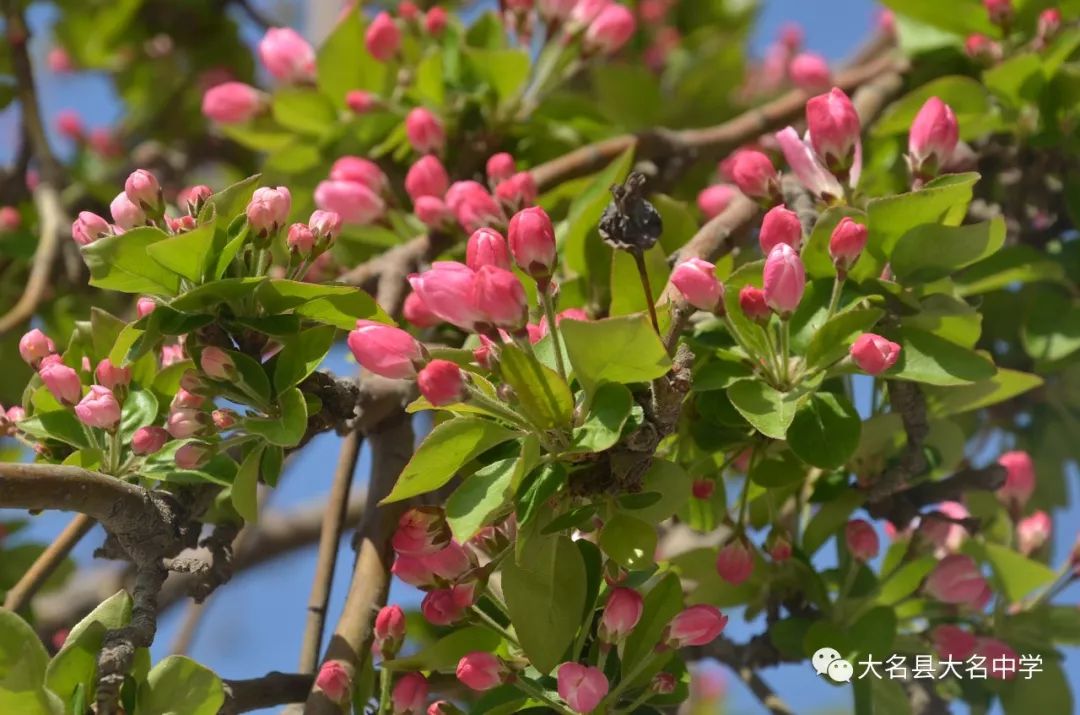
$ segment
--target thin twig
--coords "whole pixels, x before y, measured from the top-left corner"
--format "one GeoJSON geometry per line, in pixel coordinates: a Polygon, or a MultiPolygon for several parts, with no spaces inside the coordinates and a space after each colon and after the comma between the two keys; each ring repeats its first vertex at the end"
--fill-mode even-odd
{"type": "Polygon", "coordinates": [[[355,430],[344,437],[330,494],[326,504],[325,517],[323,521],[315,574],[309,599],[307,619],[301,651],[299,670],[303,673],[313,673],[317,664],[321,650],[327,610],[336,564],[339,546],[344,527],[350,492],[362,442],[359,433],[355,430]]]}
{"type": "Polygon", "coordinates": [[[82,514],[75,516],[57,537],[39,556],[13,587],[6,593],[3,608],[17,612],[27,605],[41,587],[84,536],[90,532],[97,523],[92,517],[82,514]]]}

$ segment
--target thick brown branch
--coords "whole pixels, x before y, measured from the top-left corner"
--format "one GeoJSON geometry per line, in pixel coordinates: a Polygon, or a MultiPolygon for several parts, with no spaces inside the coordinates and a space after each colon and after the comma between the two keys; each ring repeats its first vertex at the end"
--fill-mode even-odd
{"type": "Polygon", "coordinates": [[[309,674],[299,674],[271,672],[262,677],[245,680],[225,680],[226,701],[217,715],[237,715],[246,712],[304,701],[313,684],[313,676],[309,674]]]}
{"type": "Polygon", "coordinates": [[[924,472],[927,467],[926,457],[923,451],[924,444],[929,431],[926,400],[921,390],[915,383],[897,380],[890,380],[886,383],[891,409],[900,415],[907,438],[907,442],[896,463],[888,468],[879,478],[871,482],[866,489],[867,501],[871,503],[880,501],[903,489],[910,481],[924,472]]]}

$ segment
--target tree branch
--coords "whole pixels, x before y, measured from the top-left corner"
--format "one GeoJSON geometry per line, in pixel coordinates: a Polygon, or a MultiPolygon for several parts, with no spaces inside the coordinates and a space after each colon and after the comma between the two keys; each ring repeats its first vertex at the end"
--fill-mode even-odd
{"type": "Polygon", "coordinates": [[[761,668],[775,666],[784,660],[769,640],[767,633],[753,637],[747,644],[737,644],[725,636],[721,636],[707,646],[686,648],[681,651],[688,659],[695,660],[714,658],[731,668],[772,715],[793,715],[794,712],[757,673],[761,668]]]}
{"type": "Polygon", "coordinates": [[[274,671],[258,678],[243,680],[224,680],[226,700],[218,715],[237,715],[241,713],[293,703],[303,702],[313,685],[314,677],[310,674],[301,674],[283,673],[274,671]]]}

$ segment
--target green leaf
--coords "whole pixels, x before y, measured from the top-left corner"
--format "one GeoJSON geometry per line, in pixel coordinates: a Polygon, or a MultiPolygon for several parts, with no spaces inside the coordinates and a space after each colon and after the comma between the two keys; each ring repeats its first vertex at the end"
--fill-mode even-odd
{"type": "Polygon", "coordinates": [[[176,294],[179,288],[179,276],[153,260],[148,259],[148,248],[159,242],[171,240],[165,233],[153,228],[143,227],[128,231],[121,235],[104,237],[80,249],[91,276],[90,284],[99,288],[129,293],[143,293],[170,297],[176,294]]]}
{"type": "Polygon", "coordinates": [[[565,484],[567,480],[567,471],[561,463],[547,463],[526,476],[515,496],[515,511],[519,527],[530,523],[533,519],[548,502],[565,484]]]}
{"type": "Polygon", "coordinates": [[[1043,564],[1028,558],[1004,546],[987,542],[982,545],[983,555],[990,563],[1002,587],[1002,591],[1010,603],[1017,603],[1034,590],[1054,582],[1058,576],[1054,570],[1043,564]]]}
{"type": "Polygon", "coordinates": [[[62,647],[66,647],[70,642],[79,637],[83,630],[89,627],[93,623],[99,623],[108,629],[116,629],[127,625],[130,621],[133,602],[131,596],[125,590],[121,590],[104,600],[71,629],[62,647]]]}
{"type": "Polygon", "coordinates": [[[147,245],[146,253],[161,266],[195,283],[201,283],[206,276],[211,260],[215,258],[212,248],[215,236],[215,224],[208,223],[176,236],[147,245]]]}
{"type": "Polygon", "coordinates": [[[409,462],[403,470],[390,494],[381,503],[395,502],[432,491],[444,485],[467,463],[492,447],[515,437],[517,433],[489,420],[469,417],[456,417],[435,427],[422,442],[409,462]]]}
{"type": "Polygon", "coordinates": [[[137,712],[141,715],[216,715],[225,700],[224,688],[220,678],[211,670],[186,657],[173,655],[165,658],[151,670],[144,685],[139,688],[137,712]]]}
{"type": "Polygon", "coordinates": [[[249,432],[261,436],[272,444],[284,447],[291,447],[297,445],[306,433],[308,415],[306,402],[303,393],[294,386],[278,396],[276,416],[271,418],[249,417],[244,420],[244,426],[249,432]]]}
{"type": "Polygon", "coordinates": [[[219,225],[225,226],[244,210],[261,178],[261,174],[255,174],[232,184],[211,196],[200,212],[199,223],[207,222],[212,218],[216,218],[219,225]]]}
{"type": "Polygon", "coordinates": [[[361,13],[353,10],[340,20],[333,31],[320,48],[317,57],[317,80],[319,89],[339,106],[345,106],[345,95],[349,90],[362,89],[381,93],[385,87],[391,66],[375,60],[364,48],[365,27],[361,13]]]}
{"type": "Polygon", "coordinates": [[[925,83],[892,104],[874,125],[871,134],[876,137],[903,135],[905,139],[916,116],[928,99],[938,97],[952,108],[957,118],[962,139],[975,139],[994,129],[999,121],[991,103],[991,99],[982,83],[970,77],[951,75],[925,83]]]}
{"type": "Polygon", "coordinates": [[[1006,232],[1004,220],[999,217],[987,222],[951,227],[931,224],[916,227],[901,237],[896,244],[892,254],[891,264],[894,275],[903,283],[928,283],[945,277],[960,269],[986,258],[996,252],[1004,243],[1006,232]]]}
{"type": "Polygon", "coordinates": [[[465,543],[496,515],[500,512],[508,501],[511,494],[511,486],[521,465],[521,457],[516,457],[493,462],[463,480],[461,484],[450,496],[446,504],[446,515],[455,539],[461,543],[465,543]]]}
{"type": "Polygon", "coordinates": [[[257,298],[269,313],[282,313],[290,310],[319,322],[347,330],[354,328],[358,318],[393,323],[369,294],[360,289],[348,286],[305,283],[283,279],[270,279],[260,284],[256,291],[257,298]]]}
{"type": "MultiPolygon", "coordinates": [[[[616,251],[613,255],[611,271],[610,290],[611,299],[609,314],[613,316],[643,313],[649,310],[636,262],[632,255],[626,251],[616,251]]],[[[670,272],[664,248],[658,243],[646,252],[644,256],[652,293],[651,302],[655,304],[666,286],[670,272]]]]}
{"type": "Polygon", "coordinates": [[[876,308],[856,308],[836,315],[815,332],[806,350],[806,359],[808,368],[823,368],[832,364],[847,354],[852,343],[862,334],[874,326],[886,314],[883,310],[876,308]]]}
{"type": "Polygon", "coordinates": [[[863,502],[863,495],[857,491],[848,489],[842,492],[831,500],[823,504],[809,522],[803,535],[802,548],[808,556],[812,555],[833,535],[847,522],[850,516],[863,502]]]}
{"type": "Polygon", "coordinates": [[[795,484],[804,480],[807,472],[806,466],[795,458],[788,452],[784,452],[779,455],[762,458],[755,460],[749,473],[750,479],[755,483],[766,488],[779,488],[795,484]]]}
{"type": "Polygon", "coordinates": [[[613,251],[596,236],[595,229],[604,210],[611,201],[610,186],[624,180],[632,165],[634,148],[626,151],[593,178],[574,198],[568,210],[567,220],[557,226],[557,236],[561,254],[567,268],[577,274],[586,277],[590,293],[589,298],[601,304],[607,304],[608,282],[613,251]]]}
{"type": "Polygon", "coordinates": [[[725,389],[736,382],[752,377],[752,370],[740,357],[727,351],[718,351],[717,358],[705,364],[695,371],[692,388],[693,392],[704,392],[725,389]]]}
{"type": "Polygon", "coordinates": [[[635,517],[622,513],[616,513],[605,524],[599,535],[599,545],[609,557],[628,569],[635,570],[643,569],[653,562],[657,541],[656,530],[654,526],[635,517]]]}
{"type": "Polygon", "coordinates": [[[642,616],[637,625],[628,636],[622,655],[623,672],[628,672],[645,658],[651,656],[665,629],[673,617],[683,610],[682,588],[678,577],[673,572],[666,572],[644,596],[642,616]]]}
{"type": "Polygon", "coordinates": [[[99,359],[107,357],[121,332],[128,323],[97,307],[91,307],[91,338],[94,356],[99,359]]]}
{"type": "Polygon", "coordinates": [[[500,370],[503,380],[514,389],[518,402],[518,406],[527,419],[542,430],[564,427],[570,424],[573,418],[574,400],[569,388],[563,379],[553,370],[539,363],[535,357],[528,355],[514,345],[504,345],[500,355],[500,370]]]}
{"type": "Polygon", "coordinates": [[[590,452],[598,452],[606,450],[618,442],[624,425],[630,414],[633,403],[633,399],[629,389],[622,385],[614,383],[608,383],[600,386],[593,398],[589,411],[582,425],[573,430],[572,445],[573,451],[590,452]]]}
{"type": "Polygon", "coordinates": [[[924,579],[933,569],[939,560],[932,556],[926,556],[907,562],[901,566],[886,580],[881,584],[876,601],[885,605],[895,605],[915,592],[919,587],[924,579]]]}
{"type": "Polygon", "coordinates": [[[262,278],[250,277],[246,278],[229,278],[211,282],[188,291],[174,299],[170,304],[173,309],[184,312],[197,312],[217,307],[222,303],[226,303],[253,295],[257,286],[268,279],[262,278]]]}
{"type": "Polygon", "coordinates": [[[575,375],[589,393],[594,393],[600,384],[610,382],[625,384],[650,381],[666,374],[670,368],[671,361],[661,341],[645,316],[637,315],[588,322],[571,320],[561,321],[560,328],[575,375]]]}
{"type": "Polygon", "coordinates": [[[1025,351],[1034,359],[1051,362],[1065,359],[1080,349],[1080,302],[1074,300],[1062,289],[1050,286],[1037,286],[1030,288],[1034,293],[1032,297],[1032,306],[1023,325],[1021,336],[1025,351]]]}
{"type": "Polygon", "coordinates": [[[297,385],[318,368],[332,347],[337,331],[334,326],[321,326],[306,330],[293,337],[287,338],[283,347],[276,357],[273,380],[275,390],[280,393],[290,387],[297,385]]]}
{"type": "Polygon", "coordinates": [[[847,398],[823,391],[813,395],[799,407],[787,432],[787,441],[793,452],[801,459],[811,465],[825,469],[835,469],[844,465],[858,447],[862,421],[857,411],[847,398]]]}
{"type": "MultiPolygon", "coordinates": [[[[936,224],[966,208],[973,196],[973,187],[980,177],[975,173],[942,176],[919,191],[870,200],[867,208],[869,232],[867,250],[851,272],[852,278],[858,281],[877,276],[883,263],[890,258],[897,241],[911,229],[924,224],[936,224]]],[[[950,225],[958,224],[958,219],[949,221],[950,225]]]]}
{"type": "Polygon", "coordinates": [[[273,96],[272,111],[274,119],[282,126],[301,134],[318,137],[324,135],[335,127],[337,120],[337,111],[327,96],[314,90],[294,87],[284,87],[276,90],[273,96]]]}
{"type": "Polygon", "coordinates": [[[656,457],[642,478],[642,488],[644,492],[658,493],[662,496],[659,501],[635,510],[633,515],[639,519],[654,524],[669,518],[686,504],[691,495],[692,481],[690,474],[681,466],[674,462],[656,457]]]}
{"type": "Polygon", "coordinates": [[[50,661],[46,670],[46,686],[66,703],[68,715],[84,715],[70,705],[80,687],[87,700],[92,700],[96,691],[97,659],[106,630],[120,628],[129,624],[131,616],[132,600],[126,591],[119,591],[99,605],[71,630],[59,652],[50,661]]]}
{"type": "Polygon", "coordinates": [[[439,671],[455,669],[461,658],[470,653],[478,651],[495,652],[500,642],[500,637],[487,628],[476,626],[472,626],[456,630],[425,647],[415,654],[386,661],[382,666],[392,671],[439,671]]]}
{"type": "Polygon", "coordinates": [[[745,380],[733,384],[727,390],[728,398],[741,415],[763,434],[774,439],[783,440],[805,395],[797,392],[783,393],[759,380],[745,380]]]}
{"type": "Polygon", "coordinates": [[[959,296],[964,297],[1006,288],[1015,283],[1047,282],[1060,283],[1065,282],[1065,272],[1061,263],[1054,260],[1042,251],[1023,245],[1016,245],[1003,248],[991,256],[967,268],[954,278],[959,296]]]}
{"type": "Polygon", "coordinates": [[[80,449],[87,449],[92,447],[86,430],[71,411],[63,411],[38,412],[33,416],[18,423],[20,429],[30,435],[39,439],[55,439],[80,449]]]}
{"type": "Polygon", "coordinates": [[[5,609],[0,609],[0,712],[22,715],[63,715],[64,704],[44,687],[46,670],[49,658],[41,641],[31,627],[16,614],[5,609]]]}
{"type": "Polygon", "coordinates": [[[761,326],[747,317],[740,307],[738,295],[742,288],[747,286],[762,287],[764,260],[759,260],[741,265],[725,282],[724,300],[726,313],[738,342],[748,347],[753,354],[768,354],[769,350],[766,335],[761,326]]]}
{"type": "Polygon", "coordinates": [[[548,673],[562,661],[577,632],[586,600],[586,568],[581,553],[567,536],[534,537],[525,543],[522,556],[519,560],[507,559],[502,568],[502,585],[511,621],[519,638],[522,648],[534,667],[542,674],[548,673]]]}
{"type": "Polygon", "coordinates": [[[890,377],[900,378],[940,386],[961,385],[987,380],[995,374],[996,369],[993,363],[981,354],[958,345],[931,333],[913,327],[903,326],[900,331],[899,342],[902,347],[897,363],[886,373],[890,377]]]}
{"type": "Polygon", "coordinates": [[[938,388],[931,387],[924,389],[930,410],[933,414],[945,416],[979,409],[1005,401],[1045,384],[1043,378],[1034,374],[999,368],[996,374],[991,378],[968,385],[938,388]]]}
{"type": "Polygon", "coordinates": [[[445,95],[443,61],[443,53],[435,51],[429,53],[417,64],[415,82],[411,92],[417,97],[419,104],[426,104],[438,109],[442,108],[445,102],[445,95]]]}
{"type": "Polygon", "coordinates": [[[1074,698],[1069,681],[1056,657],[1044,657],[1040,672],[1036,673],[1029,679],[1021,675],[1003,684],[1001,699],[1005,715],[1028,715],[1032,713],[1063,713],[1074,712],[1074,698]]]}
{"type": "Polygon", "coordinates": [[[950,3],[942,3],[937,0],[883,0],[883,4],[901,14],[931,26],[962,37],[975,33],[998,37],[1000,32],[989,20],[986,12],[977,3],[965,3],[960,6],[950,3]]]}
{"type": "Polygon", "coordinates": [[[1046,78],[1043,73],[1043,62],[1040,55],[1033,52],[1017,53],[983,72],[982,79],[988,89],[1007,104],[1019,109],[1025,103],[1037,101],[1046,84],[1046,78]]]}
{"type": "Polygon", "coordinates": [[[230,499],[233,506],[246,523],[255,523],[258,517],[257,498],[257,491],[260,466],[264,448],[261,444],[249,450],[240,465],[230,491],[230,499]]]}
{"type": "Polygon", "coordinates": [[[531,65],[528,53],[523,50],[513,49],[489,50],[477,48],[468,48],[463,52],[466,62],[470,70],[481,82],[490,86],[495,93],[498,103],[502,104],[518,96],[528,78],[531,65]]]}
{"type": "Polygon", "coordinates": [[[127,445],[136,431],[142,427],[150,425],[155,421],[158,411],[158,401],[150,390],[131,390],[124,400],[119,431],[122,442],[127,445]]]}

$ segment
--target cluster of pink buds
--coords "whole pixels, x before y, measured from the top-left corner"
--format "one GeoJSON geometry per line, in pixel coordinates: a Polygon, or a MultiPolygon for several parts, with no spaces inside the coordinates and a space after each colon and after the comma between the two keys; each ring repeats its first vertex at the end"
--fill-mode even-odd
{"type": "Polygon", "coordinates": [[[788,127],[775,135],[791,169],[810,193],[817,198],[829,201],[841,199],[845,196],[844,182],[851,188],[857,187],[862,167],[861,126],[857,112],[847,95],[838,88],[833,88],[830,92],[810,98],[806,107],[807,133],[805,139],[792,127],[788,127]]]}
{"type": "Polygon", "coordinates": [[[990,677],[1001,680],[1007,680],[1015,677],[1015,671],[993,667],[995,660],[1013,662],[1017,661],[1017,653],[1007,644],[997,639],[979,636],[953,624],[943,624],[934,628],[930,635],[935,650],[941,658],[964,661],[974,656],[981,656],[989,666],[987,670],[990,677]]]}
{"type": "Polygon", "coordinates": [[[156,177],[148,170],[138,169],[130,174],[125,181],[124,190],[117,195],[110,204],[110,212],[114,223],[110,224],[106,219],[92,212],[84,211],[79,213],[71,228],[72,238],[79,246],[86,246],[106,236],[117,235],[138,227],[152,225],[174,234],[194,229],[199,211],[212,192],[208,187],[198,186],[185,190],[186,201],[178,201],[187,212],[176,218],[165,215],[166,207],[162,189],[156,177]]]}
{"type": "Polygon", "coordinates": [[[317,184],[314,194],[315,203],[319,209],[336,213],[345,225],[365,225],[380,220],[386,209],[386,198],[390,188],[386,175],[375,162],[356,156],[344,156],[335,161],[331,168],[328,179],[317,184]]]}
{"type": "Polygon", "coordinates": [[[308,261],[316,259],[330,249],[341,229],[342,219],[340,215],[334,211],[316,210],[311,216],[307,224],[295,223],[290,226],[286,238],[286,244],[293,262],[298,262],[302,265],[308,261]]]}

